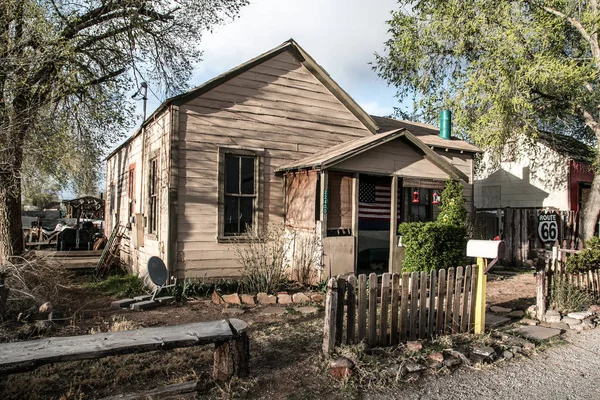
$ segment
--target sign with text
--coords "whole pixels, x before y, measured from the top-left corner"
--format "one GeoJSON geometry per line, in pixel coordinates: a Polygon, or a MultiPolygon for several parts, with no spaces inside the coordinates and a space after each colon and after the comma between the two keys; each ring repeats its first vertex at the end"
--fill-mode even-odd
{"type": "Polygon", "coordinates": [[[554,242],[558,239],[559,227],[559,223],[560,217],[557,212],[544,212],[539,214],[538,219],[538,236],[542,242],[554,242]]]}

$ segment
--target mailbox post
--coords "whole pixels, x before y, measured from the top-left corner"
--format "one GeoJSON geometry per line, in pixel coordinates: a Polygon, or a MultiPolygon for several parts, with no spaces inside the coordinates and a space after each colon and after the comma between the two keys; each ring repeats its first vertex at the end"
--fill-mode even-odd
{"type": "Polygon", "coordinates": [[[487,281],[487,273],[499,259],[504,257],[505,246],[504,241],[470,240],[467,243],[467,257],[477,257],[478,273],[477,288],[476,293],[474,333],[477,334],[483,333],[485,328],[486,289],[487,281]],[[492,259],[492,262],[488,264],[488,259],[492,259]]]}

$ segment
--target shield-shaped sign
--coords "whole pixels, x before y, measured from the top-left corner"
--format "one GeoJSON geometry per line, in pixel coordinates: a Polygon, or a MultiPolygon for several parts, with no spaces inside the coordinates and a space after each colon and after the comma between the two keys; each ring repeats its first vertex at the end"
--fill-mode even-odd
{"type": "Polygon", "coordinates": [[[558,239],[559,235],[559,223],[560,217],[557,212],[541,212],[538,217],[538,236],[542,242],[554,242],[558,239]]]}

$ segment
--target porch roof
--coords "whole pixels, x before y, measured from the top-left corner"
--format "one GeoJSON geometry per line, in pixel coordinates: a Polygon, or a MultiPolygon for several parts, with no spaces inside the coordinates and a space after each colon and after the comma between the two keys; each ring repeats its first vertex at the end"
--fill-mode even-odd
{"type": "Polygon", "coordinates": [[[402,128],[371,136],[363,137],[347,142],[345,142],[291,163],[279,167],[275,172],[282,173],[288,171],[303,169],[317,169],[324,170],[360,154],[398,138],[404,138],[417,148],[422,151],[423,157],[447,173],[452,178],[469,182],[468,176],[437,154],[405,128],[402,128]]]}

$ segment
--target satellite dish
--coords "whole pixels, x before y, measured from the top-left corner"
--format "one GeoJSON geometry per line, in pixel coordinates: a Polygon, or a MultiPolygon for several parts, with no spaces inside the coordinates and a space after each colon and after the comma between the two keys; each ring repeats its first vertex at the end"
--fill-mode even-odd
{"type": "Polygon", "coordinates": [[[160,287],[166,284],[168,277],[168,272],[165,263],[159,257],[153,256],[148,260],[147,268],[149,277],[154,284],[160,287]]]}

